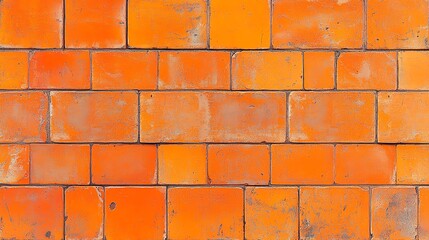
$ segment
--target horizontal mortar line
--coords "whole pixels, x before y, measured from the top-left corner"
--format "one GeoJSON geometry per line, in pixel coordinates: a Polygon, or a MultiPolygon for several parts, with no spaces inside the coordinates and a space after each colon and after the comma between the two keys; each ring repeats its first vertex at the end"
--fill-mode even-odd
{"type": "Polygon", "coordinates": [[[379,49],[351,48],[292,48],[294,49],[288,48],[254,48],[250,49],[218,48],[182,48],[178,49],[170,48],[0,48],[0,52],[3,51],[53,51],[51,50],[59,51],[76,50],[99,51],[131,51],[168,51],[172,52],[177,51],[231,51],[235,52],[248,51],[279,51],[286,52],[307,51],[311,51],[346,52],[358,51],[367,52],[374,52],[381,51],[379,52],[402,51],[429,51],[429,48],[425,49],[411,49],[403,48],[387,49],[383,48],[379,49]]]}

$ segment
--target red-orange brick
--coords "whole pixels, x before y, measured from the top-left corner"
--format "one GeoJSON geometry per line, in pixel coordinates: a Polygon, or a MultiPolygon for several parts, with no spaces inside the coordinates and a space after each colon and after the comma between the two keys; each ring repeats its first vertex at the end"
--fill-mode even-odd
{"type": "Polygon", "coordinates": [[[28,87],[28,52],[24,51],[0,51],[0,89],[24,89],[28,87]]]}
{"type": "Polygon", "coordinates": [[[397,145],[397,184],[429,184],[429,145],[397,145]]]}
{"type": "Polygon", "coordinates": [[[402,52],[399,52],[399,89],[406,90],[429,90],[429,74],[426,68],[429,63],[429,52],[425,51],[406,51],[402,52]]]}
{"type": "Polygon", "coordinates": [[[26,145],[0,145],[0,183],[7,184],[29,184],[29,147],[26,145]]]}
{"type": "Polygon", "coordinates": [[[333,89],[335,85],[335,52],[324,52],[320,51],[318,52],[304,52],[304,87],[306,90],[319,89],[333,89]]]}
{"type": "Polygon", "coordinates": [[[424,240],[429,239],[429,188],[427,187],[422,187],[418,189],[419,193],[419,206],[418,213],[419,211],[418,219],[419,223],[418,224],[419,226],[418,231],[419,235],[419,239],[420,239],[424,240]]]}

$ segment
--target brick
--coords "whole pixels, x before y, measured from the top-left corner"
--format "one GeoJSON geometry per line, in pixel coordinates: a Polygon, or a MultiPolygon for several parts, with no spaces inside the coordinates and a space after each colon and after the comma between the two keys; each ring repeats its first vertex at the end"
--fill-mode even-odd
{"type": "Polygon", "coordinates": [[[419,197],[418,222],[419,220],[418,227],[419,239],[420,239],[424,240],[429,239],[429,188],[427,187],[422,187],[418,189],[419,193],[419,197]]]}
{"type": "Polygon", "coordinates": [[[29,83],[29,88],[40,89],[90,89],[90,56],[89,51],[37,51],[30,54],[29,83]]]}
{"type": "Polygon", "coordinates": [[[397,145],[397,184],[429,184],[429,145],[397,145]]]}
{"type": "Polygon", "coordinates": [[[334,180],[334,149],[333,145],[319,144],[307,144],[303,145],[285,144],[274,144],[271,148],[271,156],[272,160],[271,173],[271,184],[333,184],[334,180]]]}
{"type": "Polygon", "coordinates": [[[200,144],[173,144],[169,145],[159,145],[158,150],[159,184],[207,184],[207,161],[206,156],[207,152],[206,145],[200,144]]]}
{"type": "Polygon", "coordinates": [[[52,144],[32,144],[30,153],[31,163],[30,171],[31,173],[31,184],[66,184],[70,185],[75,184],[89,184],[90,180],[90,149],[89,145],[52,144]]]}
{"type": "Polygon", "coordinates": [[[75,187],[66,188],[65,195],[65,233],[66,239],[86,239],[103,240],[103,222],[104,214],[103,210],[104,200],[104,191],[102,187],[75,187]]]}
{"type": "Polygon", "coordinates": [[[5,145],[1,144],[0,147],[0,184],[29,184],[29,147],[26,145],[12,145],[14,144],[5,145]]]}
{"type": "Polygon", "coordinates": [[[137,131],[138,105],[138,97],[136,93],[132,92],[51,92],[51,120],[50,124],[51,136],[51,141],[64,142],[137,142],[138,129],[137,131]]]}
{"type": "Polygon", "coordinates": [[[335,71],[335,52],[318,52],[314,51],[312,52],[304,52],[304,87],[306,90],[329,89],[333,89],[335,85],[334,73],[335,71]]]}
{"type": "Polygon", "coordinates": [[[346,52],[339,55],[337,66],[337,89],[358,89],[381,90],[395,90],[397,87],[397,54],[393,52],[346,52]]]}
{"type": "Polygon", "coordinates": [[[215,184],[239,184],[262,185],[267,185],[270,178],[270,150],[268,145],[256,145],[234,144],[222,144],[218,145],[209,145],[208,152],[208,174],[210,183],[215,184]]]}
{"type": "Polygon", "coordinates": [[[154,0],[150,1],[130,0],[128,4],[128,42],[131,47],[148,48],[203,48],[207,47],[207,6],[205,0],[154,0]]]}
{"type": "Polygon", "coordinates": [[[140,94],[140,120],[141,142],[260,142],[264,141],[271,142],[281,142],[285,141],[286,113],[286,99],[284,93],[238,92],[145,92],[140,94]]]}
{"type": "Polygon", "coordinates": [[[232,88],[240,90],[255,89],[264,90],[303,89],[303,79],[302,53],[298,52],[265,52],[267,51],[251,52],[247,51],[245,52],[239,52],[233,55],[232,62],[232,88]]]}
{"type": "Polygon", "coordinates": [[[243,230],[243,190],[239,188],[170,188],[168,194],[168,237],[172,239],[243,239],[244,235],[243,230]]]}
{"type": "Polygon", "coordinates": [[[124,188],[118,188],[110,187],[105,189],[105,239],[163,239],[165,238],[166,190],[162,187],[146,187],[124,188]]]}
{"type": "Polygon", "coordinates": [[[399,52],[399,89],[408,90],[429,90],[429,84],[427,80],[429,78],[429,74],[426,70],[426,68],[429,63],[429,54],[426,52],[420,52],[410,51],[408,52],[399,52]]]}
{"type": "Polygon", "coordinates": [[[379,142],[385,142],[390,143],[403,142],[412,143],[429,142],[429,125],[426,124],[429,117],[429,94],[421,92],[380,92],[378,95],[378,138],[379,142]]]}
{"type": "Polygon", "coordinates": [[[28,52],[22,51],[0,51],[0,89],[26,89],[28,86],[28,52]]]}
{"type": "Polygon", "coordinates": [[[245,212],[246,210],[245,229],[246,239],[298,239],[298,193],[297,188],[282,188],[260,187],[250,187],[245,189],[245,212]]]}
{"type": "Polygon", "coordinates": [[[371,206],[371,223],[372,235],[374,239],[417,239],[417,195],[415,187],[391,188],[380,187],[372,189],[371,206]]]}
{"type": "Polygon", "coordinates": [[[136,184],[155,184],[156,182],[157,150],[155,145],[144,145],[110,144],[108,145],[93,145],[92,150],[92,161],[91,165],[92,171],[92,182],[96,184],[127,185],[136,184]]]}
{"type": "Polygon", "coordinates": [[[348,144],[346,145],[341,144],[336,145],[335,154],[335,170],[336,174],[335,179],[335,183],[344,184],[395,184],[395,171],[396,151],[396,147],[391,145],[365,144],[348,144]]]}
{"type": "Polygon", "coordinates": [[[63,236],[63,221],[64,217],[63,212],[63,191],[61,187],[0,187],[0,217],[2,220],[2,226],[0,234],[3,239],[61,239],[63,236]]]}
{"type": "Polygon", "coordinates": [[[166,52],[160,52],[159,61],[159,89],[230,89],[230,53],[221,51],[197,51],[199,52],[192,51],[166,52]]]}
{"type": "Polygon", "coordinates": [[[300,190],[300,235],[302,239],[370,239],[369,226],[369,192],[367,188],[353,187],[302,187],[300,190]]]}
{"type": "Polygon", "coordinates": [[[0,95],[0,142],[44,142],[47,138],[46,124],[47,120],[48,98],[46,94],[42,92],[2,92],[0,95]]]}
{"type": "Polygon", "coordinates": [[[289,137],[291,142],[373,142],[375,139],[375,97],[373,93],[365,92],[292,92],[289,96],[289,114],[290,118],[289,123],[289,137]]]}
{"type": "Polygon", "coordinates": [[[374,0],[368,0],[367,5],[367,34],[368,48],[376,49],[385,48],[385,49],[406,48],[412,49],[419,48],[425,48],[429,47],[428,42],[428,20],[429,17],[428,0],[398,0],[394,1],[374,0]]]}
{"type": "Polygon", "coordinates": [[[313,1],[303,0],[273,0],[272,33],[272,41],[275,48],[358,48],[362,47],[363,41],[363,28],[364,12],[363,1],[359,0],[338,1],[336,0],[317,0],[313,1]]]}
{"type": "Polygon", "coordinates": [[[270,47],[270,0],[237,0],[233,1],[211,0],[210,3],[210,48],[243,49],[262,49],[270,47]]]}
{"type": "Polygon", "coordinates": [[[0,12],[2,13],[0,16],[0,47],[5,48],[57,48],[62,47],[63,31],[63,0],[34,0],[30,1],[26,0],[2,0],[0,3],[0,12]]]}
{"type": "Polygon", "coordinates": [[[100,90],[110,90],[114,89],[121,90],[128,90],[135,89],[139,90],[156,89],[157,85],[157,52],[141,52],[108,51],[104,52],[92,52],[92,88],[100,90]]]}
{"type": "Polygon", "coordinates": [[[67,48],[122,48],[126,46],[126,0],[109,0],[108,2],[95,0],[66,0],[65,12],[66,16],[65,27],[65,43],[67,48]]]}

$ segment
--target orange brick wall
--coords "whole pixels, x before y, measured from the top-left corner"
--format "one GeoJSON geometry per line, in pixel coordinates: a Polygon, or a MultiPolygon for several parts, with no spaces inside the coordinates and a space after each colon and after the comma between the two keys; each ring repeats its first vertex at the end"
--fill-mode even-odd
{"type": "Polygon", "coordinates": [[[429,0],[0,0],[0,239],[150,239],[198,240],[204,239],[429,239],[429,0]]]}

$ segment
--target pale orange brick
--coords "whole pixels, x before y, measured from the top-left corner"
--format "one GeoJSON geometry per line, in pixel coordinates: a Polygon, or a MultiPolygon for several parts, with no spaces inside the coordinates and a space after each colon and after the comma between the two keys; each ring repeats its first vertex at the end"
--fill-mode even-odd
{"type": "Polygon", "coordinates": [[[171,188],[168,192],[168,237],[171,239],[243,239],[244,235],[243,230],[243,190],[239,188],[171,188]]]}
{"type": "Polygon", "coordinates": [[[404,48],[414,49],[417,48],[425,48],[429,47],[428,42],[428,21],[429,15],[428,0],[397,0],[393,1],[377,0],[367,0],[367,34],[368,48],[377,49],[383,48],[387,49],[404,48]]]}
{"type": "Polygon", "coordinates": [[[232,1],[216,0],[210,0],[210,48],[220,48],[255,49],[262,49],[270,47],[270,0],[236,0],[232,1]]]}
{"type": "Polygon", "coordinates": [[[95,89],[107,90],[116,89],[135,89],[139,90],[152,89],[156,89],[157,85],[157,52],[122,52],[117,51],[117,52],[110,51],[108,52],[92,52],[92,88],[95,89]]]}
{"type": "Polygon", "coordinates": [[[251,187],[245,189],[245,224],[245,229],[246,239],[298,239],[298,193],[297,188],[251,187]]]}
{"type": "Polygon", "coordinates": [[[272,41],[275,48],[360,48],[363,43],[363,36],[364,8],[362,0],[314,0],[310,1],[306,0],[273,0],[272,41]]]}
{"type": "Polygon", "coordinates": [[[30,54],[29,83],[29,88],[40,89],[90,89],[90,56],[89,51],[37,51],[30,54]]]}
{"type": "Polygon", "coordinates": [[[66,189],[65,194],[65,233],[66,239],[84,239],[103,240],[103,222],[104,214],[103,210],[104,200],[104,189],[101,187],[71,187],[66,189]]]}
{"type": "Polygon", "coordinates": [[[0,142],[44,142],[47,138],[47,132],[46,128],[48,105],[48,98],[46,94],[42,92],[4,92],[0,94],[0,142]]]}
{"type": "Polygon", "coordinates": [[[307,144],[303,145],[287,144],[274,144],[271,148],[271,156],[272,160],[271,173],[271,182],[274,184],[333,184],[334,180],[333,178],[334,168],[334,149],[333,145],[319,144],[307,144]]]}
{"type": "Polygon", "coordinates": [[[233,144],[222,144],[218,145],[209,145],[208,152],[208,174],[210,183],[215,184],[239,184],[262,185],[267,185],[270,178],[270,150],[268,145],[255,145],[233,144]]]}
{"type": "Polygon", "coordinates": [[[290,120],[289,137],[292,142],[373,142],[375,139],[375,97],[373,93],[367,92],[292,92],[289,97],[289,108],[290,120]]]}
{"type": "Polygon", "coordinates": [[[28,52],[20,51],[0,51],[0,89],[24,89],[28,87],[28,52]]]}
{"type": "Polygon", "coordinates": [[[129,188],[110,187],[105,189],[105,239],[140,239],[142,240],[165,239],[166,205],[166,189],[162,187],[139,187],[129,188]]]}
{"type": "Polygon", "coordinates": [[[221,51],[212,51],[190,52],[186,51],[174,52],[164,52],[160,52],[159,61],[159,89],[230,89],[230,53],[221,51]]]}
{"type": "Polygon", "coordinates": [[[373,239],[417,239],[417,197],[416,188],[412,187],[394,188],[380,187],[372,189],[371,206],[371,228],[373,239]]]}
{"type": "Polygon", "coordinates": [[[63,191],[61,187],[0,187],[0,219],[2,219],[2,226],[0,230],[0,235],[2,239],[62,239],[64,231],[63,226],[64,215],[63,212],[63,191]]]}
{"type": "Polygon", "coordinates": [[[138,129],[137,130],[138,106],[138,97],[136,93],[132,92],[51,92],[51,119],[50,123],[51,137],[52,141],[63,142],[133,142],[137,141],[138,129]]]}
{"type": "Polygon", "coordinates": [[[314,89],[333,89],[335,85],[335,80],[334,76],[335,68],[335,52],[304,52],[304,88],[309,90],[314,89]]]}
{"type": "Polygon", "coordinates": [[[303,68],[302,53],[298,52],[265,52],[261,51],[257,52],[250,52],[246,51],[234,54],[232,60],[232,88],[241,90],[254,89],[266,89],[270,90],[287,89],[303,89],[303,68]]]}
{"type": "Polygon", "coordinates": [[[128,7],[128,42],[131,47],[148,48],[203,48],[207,47],[207,5],[205,0],[153,0],[149,1],[135,0],[129,0],[128,7]]]}
{"type": "Polygon", "coordinates": [[[409,52],[399,52],[399,89],[410,90],[429,90],[429,74],[427,70],[427,67],[429,63],[429,52],[421,52],[411,51],[409,52]]]}
{"type": "Polygon", "coordinates": [[[0,183],[5,184],[29,184],[29,147],[26,145],[0,145],[0,183]]]}
{"type": "Polygon", "coordinates": [[[429,94],[421,92],[380,92],[378,95],[378,138],[379,142],[395,143],[400,142],[405,142],[410,143],[414,142],[418,143],[423,142],[429,142],[429,125],[427,124],[429,120],[429,94]]]}
{"type": "Polygon", "coordinates": [[[397,145],[397,184],[429,184],[429,145],[397,145]]]}
{"type": "Polygon", "coordinates": [[[346,52],[339,55],[337,66],[337,89],[359,89],[382,90],[395,90],[397,87],[397,54],[393,52],[346,52]]]}
{"type": "Polygon", "coordinates": [[[207,174],[207,158],[206,160],[207,151],[206,146],[202,144],[173,144],[169,145],[159,145],[158,150],[159,184],[206,184],[208,179],[207,174]]]}
{"type": "Polygon", "coordinates": [[[132,184],[155,184],[156,182],[157,150],[155,145],[136,145],[118,144],[112,145],[93,145],[92,150],[92,160],[91,164],[92,172],[92,181],[97,184],[131,185],[132,184]]]}
{"type": "Polygon", "coordinates": [[[419,194],[419,198],[418,221],[419,229],[418,227],[419,239],[422,240],[428,240],[429,238],[429,188],[427,187],[422,187],[418,189],[419,194]]]}
{"type": "Polygon", "coordinates": [[[34,184],[90,184],[90,149],[89,145],[79,145],[57,144],[32,144],[30,153],[31,166],[30,170],[31,176],[30,182],[34,184]]]}

